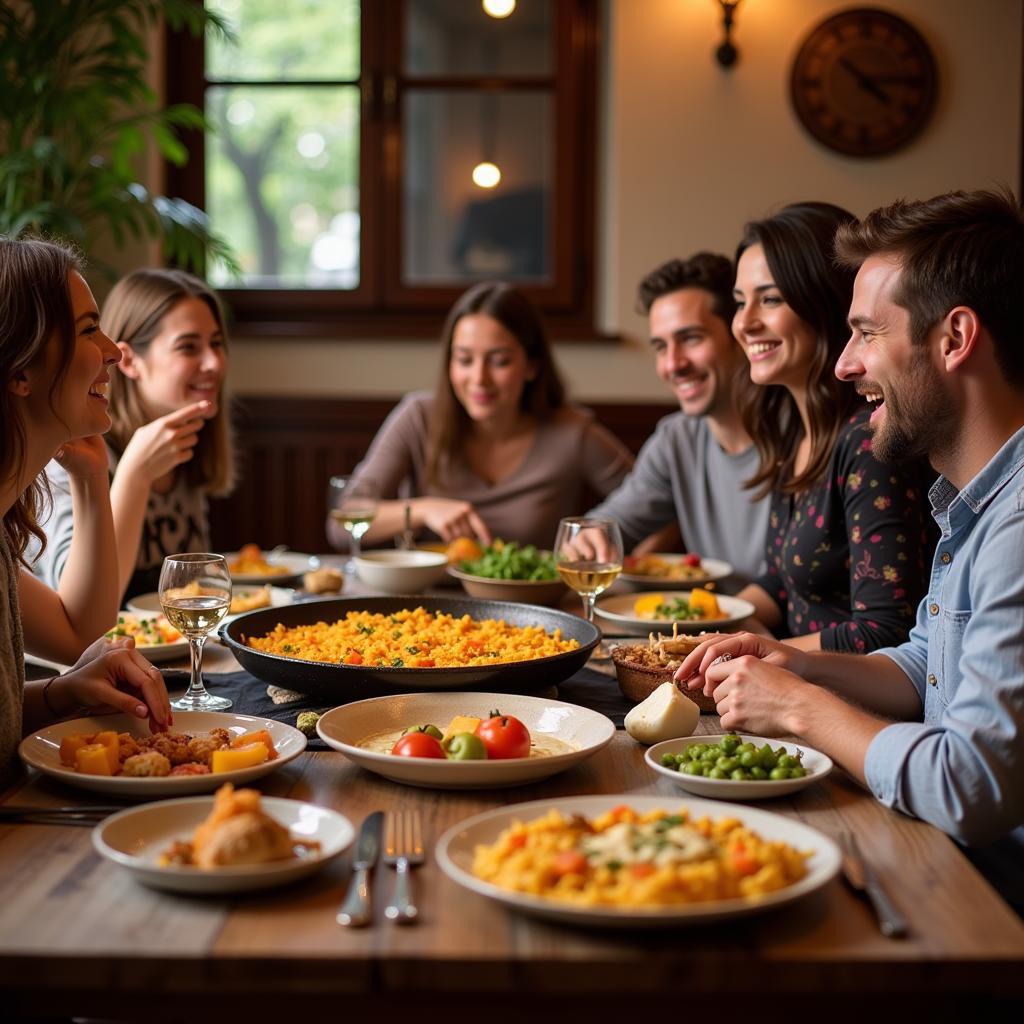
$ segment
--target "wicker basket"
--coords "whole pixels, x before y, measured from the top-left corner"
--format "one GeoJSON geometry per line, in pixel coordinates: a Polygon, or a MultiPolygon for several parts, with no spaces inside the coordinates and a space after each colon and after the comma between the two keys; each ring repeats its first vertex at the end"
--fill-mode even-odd
{"type": "MultiPolygon", "coordinates": [[[[626,699],[634,703],[638,703],[644,700],[661,684],[672,679],[675,669],[667,666],[650,667],[629,658],[638,649],[635,645],[615,647],[612,651],[612,656],[620,689],[626,699]]],[[[701,691],[683,691],[700,709],[701,713],[716,713],[715,701],[701,691]]]]}

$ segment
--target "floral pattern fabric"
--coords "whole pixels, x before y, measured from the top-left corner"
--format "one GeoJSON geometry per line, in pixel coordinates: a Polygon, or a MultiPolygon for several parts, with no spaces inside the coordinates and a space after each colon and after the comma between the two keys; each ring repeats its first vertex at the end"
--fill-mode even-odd
{"type": "Polygon", "coordinates": [[[916,607],[927,587],[929,565],[936,537],[925,499],[929,469],[917,463],[890,465],[875,460],[871,449],[870,408],[857,410],[841,429],[823,481],[800,494],[772,494],[766,546],[767,570],[756,582],[778,605],[790,636],[819,632],[822,650],[862,653],[904,642],[915,620],[916,607]]]}

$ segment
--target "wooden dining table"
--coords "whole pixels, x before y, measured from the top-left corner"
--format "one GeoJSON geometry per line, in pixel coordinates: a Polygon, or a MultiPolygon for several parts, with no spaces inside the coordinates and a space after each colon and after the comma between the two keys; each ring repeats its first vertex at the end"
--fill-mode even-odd
{"type": "MultiPolygon", "coordinates": [[[[841,770],[789,797],[756,802],[759,807],[802,822],[829,835],[852,830],[910,928],[905,939],[883,938],[870,905],[839,877],[799,901],[754,915],[647,930],[585,928],[535,919],[462,888],[442,873],[432,853],[435,841],[447,828],[477,813],[524,801],[593,794],[656,795],[672,808],[686,803],[686,794],[644,764],[644,749],[620,729],[610,744],[584,763],[545,781],[497,790],[433,790],[393,783],[359,768],[337,751],[307,751],[256,784],[265,795],[308,801],[337,810],[357,826],[372,811],[420,810],[428,855],[412,878],[421,918],[404,927],[385,919],[383,911],[393,884],[392,869],[378,864],[372,879],[374,919],[366,928],[340,928],[334,917],[351,877],[350,858],[346,853],[314,877],[278,890],[224,897],[175,895],[147,888],[93,851],[88,828],[0,823],[0,987],[6,1019],[94,1018],[148,1021],[295,1021],[330,1012],[333,1019],[424,1024],[432,1021],[619,1020],[668,1021],[730,1017],[764,1021],[818,1012],[831,1021],[911,1013],[928,1020],[976,1020],[989,1013],[1017,1016],[1024,1003],[1024,925],[951,840],[932,826],[886,809],[841,770]]],[[[1,797],[4,803],[54,806],[108,801],[33,773],[1,797]]],[[[721,732],[716,717],[705,715],[697,732],[721,732]]]]}

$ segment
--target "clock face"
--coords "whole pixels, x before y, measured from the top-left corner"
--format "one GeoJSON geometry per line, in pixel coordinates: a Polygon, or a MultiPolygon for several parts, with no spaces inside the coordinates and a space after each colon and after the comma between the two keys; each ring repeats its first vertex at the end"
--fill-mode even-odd
{"type": "Polygon", "coordinates": [[[934,108],[937,92],[937,72],[933,54],[922,36],[904,20],[881,10],[861,8],[841,12],[822,21],[803,42],[794,61],[791,78],[791,96],[798,118],[816,139],[840,153],[857,156],[872,156],[889,153],[905,145],[921,131],[934,108]]]}

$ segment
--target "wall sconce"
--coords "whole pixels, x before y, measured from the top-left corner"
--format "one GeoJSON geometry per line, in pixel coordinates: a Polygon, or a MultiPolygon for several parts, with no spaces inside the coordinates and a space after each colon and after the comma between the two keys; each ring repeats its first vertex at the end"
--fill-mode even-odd
{"type": "Polygon", "coordinates": [[[733,28],[736,8],[739,6],[740,0],[717,0],[722,10],[722,23],[724,34],[724,40],[715,51],[715,57],[720,66],[724,68],[731,68],[736,62],[738,58],[738,51],[731,41],[731,33],[733,28]]]}

